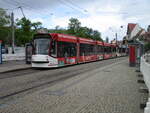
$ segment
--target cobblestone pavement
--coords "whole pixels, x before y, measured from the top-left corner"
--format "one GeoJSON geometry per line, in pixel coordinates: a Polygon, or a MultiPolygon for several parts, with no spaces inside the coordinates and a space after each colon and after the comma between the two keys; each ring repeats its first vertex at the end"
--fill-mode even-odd
{"type": "Polygon", "coordinates": [[[140,103],[140,95],[138,91],[139,87],[139,85],[137,82],[137,78],[135,70],[135,68],[129,68],[127,59],[119,62],[114,63],[110,65],[104,66],[106,67],[101,67],[87,73],[83,73],[69,79],[60,82],[52,86],[38,91],[25,96],[16,100],[11,101],[7,104],[4,104],[0,106],[0,113],[143,113],[143,111],[141,111],[139,107],[140,103]]]}
{"type": "Polygon", "coordinates": [[[0,66],[1,67],[6,67],[16,65],[21,65],[25,64],[25,60],[19,60],[17,61],[3,61],[2,65],[1,63],[0,66]]]}
{"type": "Polygon", "coordinates": [[[0,65],[0,72],[5,72],[6,71],[18,69],[23,68],[28,68],[32,66],[30,65],[25,63],[25,60],[22,60],[18,61],[5,61],[1,64],[0,65]]]}

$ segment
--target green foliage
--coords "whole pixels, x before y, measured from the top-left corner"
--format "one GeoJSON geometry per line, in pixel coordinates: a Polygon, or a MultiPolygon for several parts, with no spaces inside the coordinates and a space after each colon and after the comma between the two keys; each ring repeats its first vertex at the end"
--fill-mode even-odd
{"type": "Polygon", "coordinates": [[[58,26],[56,26],[55,29],[53,29],[49,30],[49,33],[59,33],[68,34],[68,31],[65,29],[63,29],[58,26]]]}
{"type": "Polygon", "coordinates": [[[20,46],[20,45],[24,45],[26,43],[30,42],[32,39],[33,33],[34,33],[32,29],[31,29],[33,25],[29,19],[23,18],[19,20],[17,20],[17,25],[16,23],[17,27],[17,30],[16,28],[15,34],[16,44],[20,46]]]}
{"type": "Polygon", "coordinates": [[[32,24],[30,20],[23,17],[22,19],[18,20],[17,21],[17,26],[21,28],[24,32],[30,32],[31,30],[32,24]]]}
{"type": "Polygon", "coordinates": [[[147,30],[147,32],[150,32],[150,25],[148,25],[147,30]]]}
{"type": "Polygon", "coordinates": [[[74,18],[69,19],[70,23],[69,21],[68,28],[68,33],[70,34],[74,34],[74,35],[78,34],[81,27],[81,24],[78,19],[74,18]]]}
{"type": "Polygon", "coordinates": [[[147,42],[144,46],[145,52],[150,51],[150,41],[148,44],[147,42]]]}
{"type": "Polygon", "coordinates": [[[4,41],[3,42],[3,44],[11,44],[11,40],[9,39],[11,39],[11,35],[10,28],[8,27],[1,27],[0,25],[0,40],[4,41]]]}
{"type": "Polygon", "coordinates": [[[31,24],[35,31],[36,31],[41,28],[42,28],[42,23],[40,22],[35,22],[31,24]]]}
{"type": "Polygon", "coordinates": [[[11,36],[10,31],[10,27],[8,27],[8,24],[10,24],[10,17],[11,16],[7,15],[6,11],[1,8],[0,9],[0,40],[4,41],[3,42],[3,44],[7,44],[10,43],[10,38],[11,36]]]}
{"type": "Polygon", "coordinates": [[[16,44],[20,46],[20,45],[24,45],[32,40],[33,34],[35,34],[36,33],[38,29],[42,28],[42,23],[40,22],[34,22],[32,23],[29,19],[25,18],[21,18],[23,19],[18,20],[20,19],[17,19],[17,24],[16,22],[17,28],[15,32],[16,44]]]}
{"type": "Polygon", "coordinates": [[[93,28],[83,27],[81,26],[81,22],[79,22],[79,20],[75,18],[72,18],[68,21],[70,21],[68,25],[68,28],[67,33],[72,35],[80,37],[89,38],[94,40],[98,40],[103,41],[101,38],[101,33],[99,31],[95,30],[91,29],[93,28]]]}
{"type": "MultiPolygon", "coordinates": [[[[25,44],[26,43],[30,42],[32,40],[33,34],[35,34],[36,33],[38,29],[42,28],[42,23],[40,22],[32,22],[28,19],[23,17],[24,18],[18,19],[16,20],[15,33],[15,45],[20,46],[25,44]]],[[[68,29],[65,29],[61,28],[58,26],[54,29],[49,30],[50,33],[59,33],[68,34],[80,37],[89,38],[95,40],[100,40],[102,41],[101,37],[101,33],[99,31],[95,30],[92,29],[87,27],[83,27],[82,28],[81,23],[78,19],[74,18],[71,18],[70,20],[69,18],[68,29]]],[[[11,44],[12,41],[11,36],[11,27],[9,27],[10,25],[10,17],[11,16],[7,15],[6,11],[0,8],[0,40],[4,40],[2,41],[7,44],[11,44]]]]}
{"type": "Polygon", "coordinates": [[[10,16],[6,14],[6,11],[1,8],[0,9],[0,26],[4,26],[10,23],[10,16]]]}

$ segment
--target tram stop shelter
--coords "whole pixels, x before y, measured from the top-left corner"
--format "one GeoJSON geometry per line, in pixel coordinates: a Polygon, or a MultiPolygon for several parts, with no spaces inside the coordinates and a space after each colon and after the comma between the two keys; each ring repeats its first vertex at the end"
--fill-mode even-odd
{"type": "Polygon", "coordinates": [[[129,65],[132,67],[138,66],[139,68],[140,64],[140,60],[141,56],[144,54],[144,43],[142,41],[136,40],[132,40],[128,42],[129,48],[129,65]]]}

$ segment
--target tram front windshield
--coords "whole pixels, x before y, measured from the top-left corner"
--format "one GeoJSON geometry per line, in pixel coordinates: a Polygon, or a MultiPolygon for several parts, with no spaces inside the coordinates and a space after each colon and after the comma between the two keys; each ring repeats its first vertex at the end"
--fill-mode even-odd
{"type": "Polygon", "coordinates": [[[37,38],[39,39],[35,39],[34,42],[35,54],[48,55],[49,53],[50,43],[50,39],[46,38],[37,38]]]}

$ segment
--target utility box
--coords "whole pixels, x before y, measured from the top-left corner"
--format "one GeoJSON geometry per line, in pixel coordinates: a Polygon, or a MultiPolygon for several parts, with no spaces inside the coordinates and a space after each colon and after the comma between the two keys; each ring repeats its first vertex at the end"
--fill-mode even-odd
{"type": "Polygon", "coordinates": [[[129,64],[132,68],[133,67],[136,65],[136,46],[134,45],[130,45],[129,48],[129,64]]]}
{"type": "Polygon", "coordinates": [[[2,64],[2,41],[0,39],[0,64],[2,64]]]}

